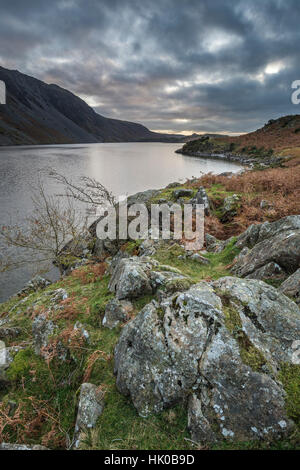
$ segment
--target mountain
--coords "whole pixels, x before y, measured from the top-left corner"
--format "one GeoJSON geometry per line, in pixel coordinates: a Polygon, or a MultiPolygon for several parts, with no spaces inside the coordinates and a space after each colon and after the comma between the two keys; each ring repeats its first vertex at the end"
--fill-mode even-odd
{"type": "Polygon", "coordinates": [[[141,124],[114,119],[107,118],[97,113],[84,101],[69,91],[53,84],[47,84],[39,80],[14,70],[10,70],[0,67],[0,80],[5,81],[7,93],[7,105],[0,105],[0,145],[19,145],[81,143],[112,142],[152,141],[175,142],[182,142],[182,136],[154,133],[141,124]]]}

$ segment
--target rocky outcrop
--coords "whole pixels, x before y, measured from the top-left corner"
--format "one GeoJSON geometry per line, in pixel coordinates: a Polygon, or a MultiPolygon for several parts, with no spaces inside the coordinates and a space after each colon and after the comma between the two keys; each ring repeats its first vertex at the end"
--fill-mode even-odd
{"type": "Polygon", "coordinates": [[[148,416],[180,402],[186,403],[188,408],[188,424],[193,440],[203,443],[226,439],[249,440],[257,439],[268,440],[277,439],[288,434],[294,426],[288,418],[285,409],[285,394],[277,375],[282,362],[288,363],[292,361],[292,343],[300,335],[300,311],[296,304],[270,286],[260,281],[226,277],[212,283],[201,282],[188,290],[150,303],[130,322],[124,327],[115,351],[115,369],[118,390],[130,398],[141,416],[148,416]]]}
{"type": "Polygon", "coordinates": [[[35,276],[35,277],[28,282],[27,282],[23,288],[17,295],[21,296],[25,296],[31,294],[29,293],[35,292],[40,289],[44,289],[45,288],[51,284],[51,281],[45,279],[40,276],[35,276]]]}
{"type": "Polygon", "coordinates": [[[169,266],[161,266],[158,262],[151,258],[147,257],[132,257],[127,259],[121,259],[115,267],[109,284],[109,288],[116,296],[117,300],[127,299],[131,299],[154,293],[157,288],[164,287],[167,291],[178,290],[181,283],[184,290],[191,284],[189,279],[181,274],[178,270],[169,266]]]}
{"type": "Polygon", "coordinates": [[[244,249],[238,258],[232,270],[234,274],[243,277],[261,278],[265,273],[267,278],[282,272],[286,275],[292,273],[297,270],[300,264],[300,216],[294,216],[289,216],[272,223],[267,222],[259,225],[252,225],[241,235],[238,238],[236,246],[244,249]]]}
{"type": "Polygon", "coordinates": [[[297,303],[300,303],[300,267],[296,272],[287,278],[281,285],[279,289],[280,291],[281,292],[287,296],[294,298],[297,303]]]}

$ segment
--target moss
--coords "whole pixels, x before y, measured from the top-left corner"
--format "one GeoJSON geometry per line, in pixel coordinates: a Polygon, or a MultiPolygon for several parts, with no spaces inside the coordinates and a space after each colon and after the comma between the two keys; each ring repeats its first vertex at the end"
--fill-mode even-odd
{"type": "Polygon", "coordinates": [[[128,242],[123,246],[122,250],[126,252],[131,256],[138,254],[141,243],[142,245],[143,240],[139,239],[137,240],[132,240],[128,242]]]}
{"type": "Polygon", "coordinates": [[[294,420],[298,427],[300,432],[300,364],[288,364],[286,363],[281,365],[279,376],[279,379],[282,383],[286,393],[286,406],[287,412],[289,417],[294,420]]]}
{"type": "MultiPolygon", "coordinates": [[[[237,310],[230,305],[222,307],[225,315],[225,325],[228,330],[237,341],[239,346],[240,355],[243,363],[251,367],[255,371],[262,371],[263,366],[267,365],[267,362],[263,355],[252,343],[249,339],[244,332],[242,328],[242,324],[240,316],[237,310]]],[[[225,304],[228,304],[228,299],[221,295],[222,300],[225,304]]]]}
{"type": "Polygon", "coordinates": [[[179,270],[184,275],[191,279],[194,283],[206,279],[218,279],[223,276],[232,275],[227,267],[233,260],[237,256],[240,251],[235,245],[236,241],[234,237],[221,253],[210,253],[203,255],[210,260],[210,264],[206,265],[199,264],[198,262],[187,257],[186,259],[178,259],[178,256],[185,255],[186,251],[179,244],[173,244],[171,247],[167,244],[163,245],[159,248],[154,256],[161,264],[171,266],[179,270]]]}
{"type": "Polygon", "coordinates": [[[189,183],[187,181],[187,183],[171,188],[167,188],[163,189],[157,194],[148,202],[151,204],[158,204],[161,199],[165,199],[167,201],[171,201],[175,203],[176,202],[176,198],[174,196],[174,191],[182,189],[193,189],[193,195],[191,196],[181,198],[187,201],[191,199],[196,193],[197,189],[190,187],[189,183]]]}
{"type": "Polygon", "coordinates": [[[186,278],[180,278],[178,279],[174,279],[167,281],[165,285],[165,289],[170,292],[183,291],[184,291],[190,288],[193,283],[194,282],[190,279],[186,278]]]}

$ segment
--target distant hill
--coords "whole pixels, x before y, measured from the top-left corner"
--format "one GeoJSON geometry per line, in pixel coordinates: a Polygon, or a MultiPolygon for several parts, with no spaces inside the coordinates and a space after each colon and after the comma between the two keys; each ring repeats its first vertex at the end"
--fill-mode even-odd
{"type": "Polygon", "coordinates": [[[287,115],[279,118],[275,120],[271,120],[261,128],[253,132],[240,136],[227,139],[234,143],[239,147],[250,146],[263,147],[267,149],[273,149],[274,151],[278,151],[290,147],[300,146],[300,115],[287,115]]]}
{"type": "Polygon", "coordinates": [[[261,128],[253,132],[244,135],[232,137],[226,136],[215,136],[207,134],[196,140],[192,140],[184,145],[182,152],[187,154],[197,152],[210,153],[221,153],[244,154],[256,157],[268,157],[274,153],[282,155],[300,156],[300,115],[290,115],[279,118],[275,120],[271,120],[261,128]]]}
{"type": "Polygon", "coordinates": [[[0,80],[5,81],[7,92],[7,105],[0,105],[0,145],[17,145],[79,143],[114,142],[152,141],[175,142],[184,142],[182,136],[163,134],[152,132],[143,125],[115,119],[106,118],[97,113],[84,101],[72,93],[54,84],[49,85],[39,80],[16,71],[0,67],[0,80]]]}

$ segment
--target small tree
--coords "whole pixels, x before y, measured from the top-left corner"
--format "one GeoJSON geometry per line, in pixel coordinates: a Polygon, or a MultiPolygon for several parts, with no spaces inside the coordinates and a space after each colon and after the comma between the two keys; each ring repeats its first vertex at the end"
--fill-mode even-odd
{"type": "Polygon", "coordinates": [[[33,210],[31,215],[25,217],[21,224],[15,224],[3,227],[0,236],[6,246],[20,248],[15,259],[8,259],[3,256],[0,262],[0,268],[2,271],[20,267],[26,264],[35,264],[44,266],[44,270],[50,267],[52,263],[56,263],[62,275],[63,269],[61,261],[62,256],[75,255],[82,243],[85,242],[88,236],[87,221],[86,217],[81,216],[74,207],[71,199],[64,201],[55,196],[48,196],[45,191],[42,181],[38,178],[37,188],[34,193],[32,199],[33,210]]]}
{"type": "Polygon", "coordinates": [[[85,176],[81,176],[78,183],[75,183],[64,175],[60,174],[54,169],[50,168],[48,171],[49,176],[64,187],[64,193],[58,196],[63,196],[69,199],[73,199],[92,207],[107,205],[114,205],[116,201],[114,195],[106,189],[104,185],[95,179],[85,176]]]}

